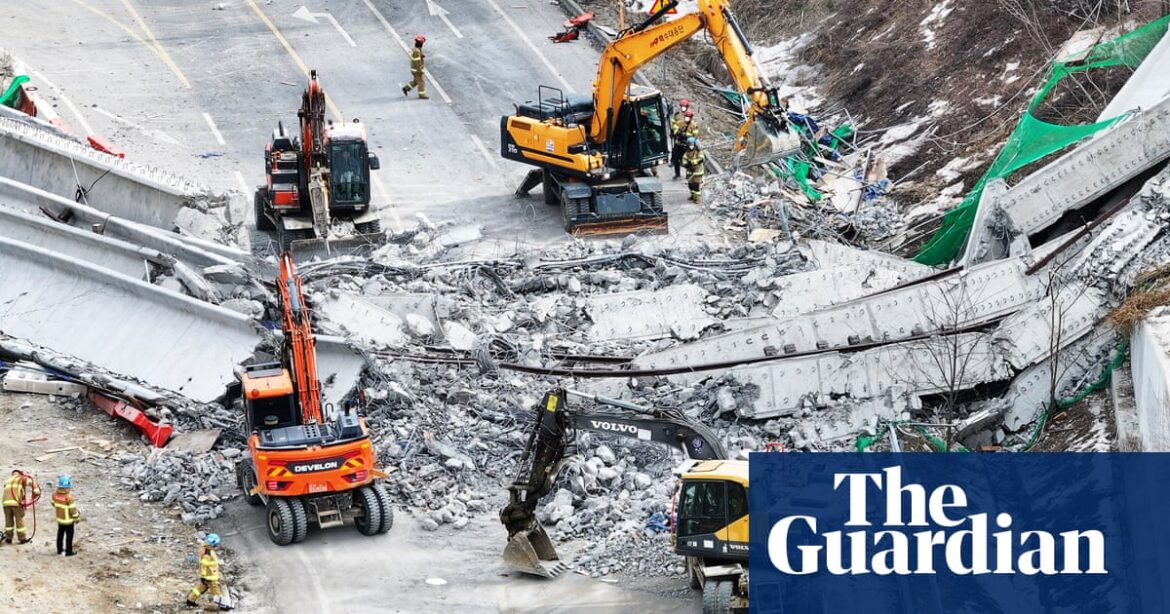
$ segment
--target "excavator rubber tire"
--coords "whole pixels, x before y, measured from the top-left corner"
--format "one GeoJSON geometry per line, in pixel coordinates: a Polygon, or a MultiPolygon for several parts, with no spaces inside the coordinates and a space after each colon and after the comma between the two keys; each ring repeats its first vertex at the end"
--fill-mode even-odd
{"type": "Polygon", "coordinates": [[[370,536],[378,534],[382,524],[382,509],[378,496],[370,486],[358,488],[354,495],[354,505],[362,509],[363,513],[355,518],[355,526],[363,535],[370,536]]]}
{"type": "Polygon", "coordinates": [[[292,512],[294,533],[292,542],[297,543],[302,542],[307,535],[308,529],[308,517],[305,502],[298,498],[288,500],[292,512]]]}
{"type": "Polygon", "coordinates": [[[248,478],[254,475],[254,469],[250,459],[246,458],[236,464],[237,478],[237,482],[241,489],[245,500],[250,506],[260,506],[264,504],[262,498],[256,494],[251,494],[251,488],[256,484],[255,480],[249,480],[248,478]]]}
{"type": "Polygon", "coordinates": [[[715,614],[731,614],[732,610],[732,603],[733,591],[735,584],[733,581],[723,581],[718,583],[716,588],[715,603],[715,614]]]}
{"type": "Polygon", "coordinates": [[[265,207],[266,197],[265,193],[266,189],[262,187],[258,187],[254,195],[254,201],[255,223],[257,229],[261,231],[270,232],[276,230],[276,226],[272,222],[265,213],[265,207]]]}
{"type": "Polygon", "coordinates": [[[373,484],[372,488],[378,499],[382,515],[382,521],[377,533],[385,533],[389,531],[393,525],[394,519],[394,515],[393,500],[391,496],[382,484],[373,484]]]}
{"type": "Polygon", "coordinates": [[[292,508],[288,500],[278,497],[270,497],[267,506],[268,532],[271,540],[278,545],[283,546],[293,542],[295,534],[295,521],[292,508]]]}

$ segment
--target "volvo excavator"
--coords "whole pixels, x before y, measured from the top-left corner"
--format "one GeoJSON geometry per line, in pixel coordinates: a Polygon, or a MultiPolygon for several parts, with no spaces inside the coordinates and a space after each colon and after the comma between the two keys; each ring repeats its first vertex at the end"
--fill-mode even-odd
{"type": "Polygon", "coordinates": [[[281,546],[304,540],[311,522],[322,529],[341,525],[350,517],[362,535],[375,535],[389,531],[393,523],[392,499],[378,480],[387,476],[376,468],[370,431],[355,402],[339,408],[323,404],[316,364],[316,353],[309,312],[291,254],[285,251],[281,258],[277,285],[284,338],[279,361],[248,366],[239,376],[245,412],[245,424],[248,434],[248,455],[237,464],[237,480],[249,505],[266,505],[269,539],[281,546]]]}
{"type": "Polygon", "coordinates": [[[716,434],[704,425],[692,422],[676,410],[653,409],[615,399],[558,388],[545,394],[536,411],[537,415],[509,492],[511,500],[499,515],[509,534],[502,559],[515,571],[548,578],[559,575],[566,568],[535,513],[541,498],[553,491],[560,473],[576,452],[576,432],[581,430],[615,435],[677,448],[689,459],[680,469],[681,483],[675,496],[671,520],[672,544],[676,553],[685,557],[692,588],[704,589],[704,614],[747,611],[748,505],[748,463],[741,460],[729,460],[716,434]],[[589,399],[605,409],[572,409],[566,401],[569,394],[589,399]]]}
{"type": "Polygon", "coordinates": [[[282,253],[295,246],[302,248],[320,243],[332,248],[343,248],[380,242],[382,236],[379,218],[371,206],[371,171],[380,169],[380,161],[368,148],[364,125],[356,119],[351,123],[335,124],[325,119],[326,97],[313,69],[299,109],[300,134],[296,136],[288,134],[280,122],[264,151],[266,185],[257,188],[253,197],[257,230],[277,233],[282,253]],[[344,237],[330,237],[334,218],[352,220],[354,233],[344,237]]]}
{"type": "Polygon", "coordinates": [[[739,166],[762,164],[790,154],[799,148],[799,137],[790,132],[776,90],[767,83],[752,57],[753,51],[730,10],[728,0],[698,0],[698,11],[661,23],[656,23],[678,5],[677,0],[670,0],[641,24],[623,30],[602,54],[591,97],[568,95],[552,87],[540,86],[537,100],[518,105],[515,114],[501,118],[502,157],[534,166],[515,193],[521,197],[540,185],[546,205],[561,207],[564,230],[576,235],[613,234],[637,231],[666,231],[668,218],[662,204],[662,185],[653,172],[667,160],[669,132],[667,110],[659,90],[631,84],[635,73],[648,62],[700,32],[706,32],[720,54],[738,91],[743,94],[745,119],[734,138],[739,166]]]}

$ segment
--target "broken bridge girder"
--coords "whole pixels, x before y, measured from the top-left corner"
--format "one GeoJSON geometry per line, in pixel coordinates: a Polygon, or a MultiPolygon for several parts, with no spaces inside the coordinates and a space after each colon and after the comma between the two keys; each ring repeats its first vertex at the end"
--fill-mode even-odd
{"type": "Polygon", "coordinates": [[[989,245],[998,241],[994,229],[1006,222],[995,218],[1001,211],[1010,229],[1019,237],[1026,237],[1046,229],[1059,220],[1064,213],[1078,209],[1170,157],[1170,97],[1147,109],[1136,111],[1130,118],[1102,131],[1009,188],[1001,182],[989,183],[995,188],[984,195],[980,202],[964,259],[969,264],[983,262],[1003,252],[1003,248],[993,249],[989,245]]]}
{"type": "Polygon", "coordinates": [[[0,111],[0,175],[32,185],[43,186],[59,196],[72,199],[80,188],[84,202],[105,212],[169,231],[174,225],[178,212],[195,199],[209,196],[209,190],[171,173],[143,166],[99,152],[76,140],[62,136],[33,123],[0,111]]]}
{"type": "Polygon", "coordinates": [[[48,251],[70,256],[130,277],[142,279],[147,271],[147,263],[154,263],[170,267],[174,263],[174,259],[155,250],[138,246],[116,239],[81,230],[42,216],[32,215],[19,210],[0,206],[0,236],[44,249],[48,251]]]}
{"type": "Polygon", "coordinates": [[[0,332],[81,359],[107,371],[129,377],[200,402],[211,402],[221,396],[233,378],[232,367],[249,357],[261,339],[252,320],[236,312],[211,305],[70,256],[55,253],[28,244],[0,237],[0,268],[5,283],[0,284],[0,332]]]}
{"type": "Polygon", "coordinates": [[[885,342],[893,343],[942,331],[964,329],[992,322],[1039,298],[1045,292],[1043,275],[1026,276],[1027,265],[1020,258],[986,264],[921,281],[807,314],[778,320],[772,324],[717,336],[638,357],[633,364],[639,368],[662,368],[754,359],[805,352],[845,350],[850,347],[885,342]]]}
{"type": "Polygon", "coordinates": [[[177,234],[117,217],[27,184],[0,176],[0,207],[7,207],[34,216],[49,215],[68,218],[68,225],[88,231],[98,226],[103,236],[119,239],[133,245],[153,250],[198,267],[233,264],[250,261],[251,255],[219,245],[212,245],[194,238],[177,234]]]}

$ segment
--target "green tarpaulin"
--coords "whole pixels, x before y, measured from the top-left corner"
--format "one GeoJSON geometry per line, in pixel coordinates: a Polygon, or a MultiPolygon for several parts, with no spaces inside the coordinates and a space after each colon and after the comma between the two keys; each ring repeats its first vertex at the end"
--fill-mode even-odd
{"type": "Polygon", "coordinates": [[[1168,15],[1137,30],[1091,48],[1086,57],[1067,62],[1059,61],[1051,65],[1044,84],[1036,94],[1002,150],[960,205],[944,215],[942,226],[922,248],[915,258],[917,262],[930,265],[948,264],[961,252],[969,234],[983,189],[989,180],[1006,178],[1016,170],[1075,143],[1120,120],[1121,116],[1090,124],[1078,125],[1058,125],[1039,120],[1033,113],[1062,80],[1075,73],[1117,66],[1137,67],[1166,33],[1170,19],[1168,15]]]}

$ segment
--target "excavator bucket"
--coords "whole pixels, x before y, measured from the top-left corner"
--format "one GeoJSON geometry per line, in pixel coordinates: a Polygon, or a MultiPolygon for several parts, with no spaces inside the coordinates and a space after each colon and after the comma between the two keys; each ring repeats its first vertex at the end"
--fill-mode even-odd
{"type": "Polygon", "coordinates": [[[541,525],[537,521],[532,530],[518,532],[510,538],[503,554],[503,559],[513,570],[528,574],[549,578],[555,577],[567,569],[567,565],[561,562],[549,537],[541,525]]]}
{"type": "Polygon", "coordinates": [[[783,128],[780,123],[772,118],[761,115],[751,122],[744,137],[743,147],[737,153],[737,165],[741,168],[755,166],[777,161],[798,152],[800,148],[800,137],[790,131],[783,128]]]}

